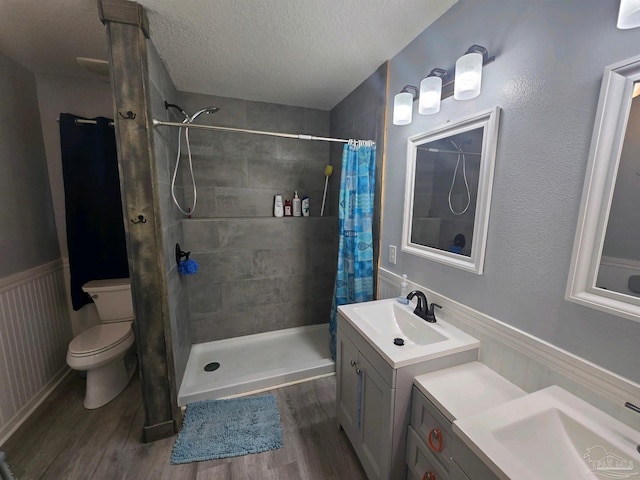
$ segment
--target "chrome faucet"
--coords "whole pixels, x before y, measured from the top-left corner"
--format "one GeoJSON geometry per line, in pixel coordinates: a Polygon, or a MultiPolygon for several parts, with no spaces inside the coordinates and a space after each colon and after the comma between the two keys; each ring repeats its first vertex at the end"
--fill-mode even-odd
{"type": "Polygon", "coordinates": [[[433,303],[430,306],[425,294],[418,290],[414,290],[408,294],[406,298],[411,301],[415,296],[417,299],[417,305],[413,313],[431,324],[436,322],[434,307],[442,308],[440,305],[433,303]]]}

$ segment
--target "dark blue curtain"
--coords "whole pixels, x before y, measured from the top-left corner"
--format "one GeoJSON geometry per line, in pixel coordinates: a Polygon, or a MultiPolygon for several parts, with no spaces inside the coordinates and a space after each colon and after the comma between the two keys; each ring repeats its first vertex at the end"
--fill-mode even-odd
{"type": "Polygon", "coordinates": [[[128,267],[114,128],[109,125],[110,119],[101,117],[95,118],[96,125],[75,122],[82,117],[64,113],[60,117],[60,131],[65,198],[67,241],[70,267],[72,307],[77,310],[92,300],[82,290],[82,285],[90,280],[129,277],[128,267]]]}

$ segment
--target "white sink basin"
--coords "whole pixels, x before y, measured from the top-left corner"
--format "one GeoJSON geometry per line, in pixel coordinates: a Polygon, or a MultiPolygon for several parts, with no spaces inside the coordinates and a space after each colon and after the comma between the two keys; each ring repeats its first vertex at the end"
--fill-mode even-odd
{"type": "Polygon", "coordinates": [[[399,303],[384,302],[380,303],[376,302],[367,302],[355,307],[353,311],[357,314],[373,329],[379,334],[387,338],[402,338],[405,343],[413,343],[417,345],[426,345],[446,340],[447,338],[443,333],[425,325],[425,321],[416,315],[411,311],[401,307],[399,303]]]}
{"type": "Polygon", "coordinates": [[[636,450],[640,442],[640,432],[636,431],[559,387],[552,386],[467,418],[455,421],[453,429],[460,437],[501,479],[523,479],[566,480],[615,478],[619,479],[640,478],[640,453],[636,450]]]}
{"type": "Polygon", "coordinates": [[[415,306],[400,304],[395,298],[341,306],[339,310],[342,315],[372,346],[393,368],[397,368],[423,361],[479,347],[479,341],[439,318],[436,323],[429,323],[413,313],[415,306]],[[402,339],[403,345],[394,344],[394,339],[402,339]]]}

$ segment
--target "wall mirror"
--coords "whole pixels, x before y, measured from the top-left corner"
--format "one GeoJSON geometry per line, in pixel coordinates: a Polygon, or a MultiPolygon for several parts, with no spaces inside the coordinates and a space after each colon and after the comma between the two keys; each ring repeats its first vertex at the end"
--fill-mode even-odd
{"type": "Polygon", "coordinates": [[[482,275],[485,252],[499,121],[499,107],[488,110],[429,132],[411,136],[407,142],[407,165],[402,244],[403,251],[482,275]]]}
{"type": "Polygon", "coordinates": [[[595,122],[574,246],[566,295],[568,300],[640,322],[640,95],[640,55],[605,68],[595,122]]]}

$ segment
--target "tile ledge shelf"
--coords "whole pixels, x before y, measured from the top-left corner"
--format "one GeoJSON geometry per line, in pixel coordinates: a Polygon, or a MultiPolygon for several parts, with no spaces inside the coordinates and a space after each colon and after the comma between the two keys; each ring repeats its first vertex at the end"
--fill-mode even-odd
{"type": "Polygon", "coordinates": [[[325,219],[330,219],[337,220],[338,216],[319,216],[297,217],[289,216],[285,217],[263,216],[234,216],[224,217],[220,216],[216,217],[197,217],[186,217],[181,220],[186,221],[210,221],[233,220],[263,220],[265,219],[282,220],[288,221],[286,220],[314,219],[318,220],[325,219]]]}

